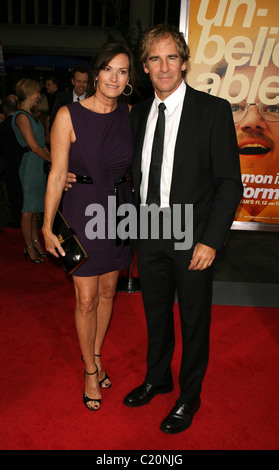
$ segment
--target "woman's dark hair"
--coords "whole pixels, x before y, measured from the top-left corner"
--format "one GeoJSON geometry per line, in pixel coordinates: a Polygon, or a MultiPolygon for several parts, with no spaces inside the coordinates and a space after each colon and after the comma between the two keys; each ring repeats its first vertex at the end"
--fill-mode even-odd
{"type": "Polygon", "coordinates": [[[124,54],[128,57],[129,61],[129,82],[135,90],[135,74],[134,61],[133,54],[125,43],[117,42],[105,44],[100,48],[94,62],[92,69],[90,73],[88,89],[88,95],[90,96],[95,93],[95,82],[98,77],[100,71],[104,69],[113,58],[119,54],[124,54]]]}

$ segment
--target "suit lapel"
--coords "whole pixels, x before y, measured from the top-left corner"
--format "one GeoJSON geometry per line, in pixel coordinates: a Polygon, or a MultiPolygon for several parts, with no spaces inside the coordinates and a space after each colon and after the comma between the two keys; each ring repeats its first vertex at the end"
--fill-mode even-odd
{"type": "Polygon", "coordinates": [[[194,135],[198,124],[200,109],[196,99],[196,94],[194,89],[187,84],[187,88],[185,97],[179,126],[178,130],[174,156],[173,171],[172,177],[171,192],[179,180],[180,170],[180,165],[185,164],[185,160],[187,157],[188,150],[190,147],[190,142],[194,135]]]}
{"type": "MultiPolygon", "coordinates": [[[[196,99],[196,93],[194,89],[187,84],[187,89],[185,97],[176,141],[174,158],[172,179],[170,197],[171,200],[172,191],[175,190],[175,185],[179,184],[180,170],[180,165],[185,163],[190,145],[190,141],[193,136],[198,125],[200,110],[200,106],[196,99]]],[[[139,190],[141,182],[141,170],[142,152],[146,126],[147,121],[151,106],[154,99],[153,97],[143,102],[142,102],[138,109],[135,108],[135,115],[131,114],[131,119],[134,138],[134,148],[133,169],[135,193],[136,201],[139,196],[139,190]]]]}

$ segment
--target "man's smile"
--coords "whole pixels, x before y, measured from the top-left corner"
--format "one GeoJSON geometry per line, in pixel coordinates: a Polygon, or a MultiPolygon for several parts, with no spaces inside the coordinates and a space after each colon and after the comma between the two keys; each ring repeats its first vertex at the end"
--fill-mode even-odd
{"type": "Polygon", "coordinates": [[[248,134],[243,133],[238,136],[238,141],[239,153],[242,155],[264,155],[271,151],[274,145],[272,140],[268,137],[260,133],[253,132],[253,134],[246,135],[248,134]]]}

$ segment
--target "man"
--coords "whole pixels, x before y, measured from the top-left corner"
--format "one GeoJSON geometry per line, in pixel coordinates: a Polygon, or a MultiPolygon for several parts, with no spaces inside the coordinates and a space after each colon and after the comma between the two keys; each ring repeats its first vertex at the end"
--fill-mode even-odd
{"type": "Polygon", "coordinates": [[[6,165],[6,169],[3,175],[3,179],[4,179],[9,202],[9,206],[14,219],[14,227],[20,227],[21,217],[21,211],[23,203],[23,197],[20,179],[19,176],[19,166],[20,166],[23,153],[23,149],[19,144],[17,140],[11,124],[13,114],[17,109],[18,103],[16,95],[8,95],[3,102],[3,109],[5,117],[4,121],[0,124],[0,154],[6,165]]]}
{"type": "Polygon", "coordinates": [[[50,114],[54,105],[56,98],[58,94],[58,84],[59,84],[58,80],[55,76],[51,76],[47,78],[45,83],[46,91],[46,95],[48,100],[49,110],[49,114],[50,114]]]}
{"type": "Polygon", "coordinates": [[[237,143],[230,105],[225,100],[194,90],[184,82],[189,51],[182,34],[170,25],[157,25],[143,37],[141,56],[144,70],[149,76],[155,92],[155,96],[132,107],[131,118],[135,148],[133,164],[133,172],[136,206],[153,203],[149,186],[154,185],[149,178],[152,144],[159,103],[165,103],[165,120],[164,149],[160,181],[160,225],[164,223],[164,209],[179,204],[182,208],[188,204],[193,205],[193,246],[186,250],[175,250],[174,238],[164,240],[162,228],[160,239],[139,239],[137,260],[148,331],[147,373],[143,383],[125,397],[124,404],[131,407],[147,405],[157,394],[168,393],[173,389],[171,363],[175,342],[172,310],[175,292],[177,290],[181,322],[183,347],[179,379],[180,395],[175,405],[161,425],[161,430],[166,433],[178,433],[188,428],[201,403],[200,398],[202,383],[208,361],[209,336],[212,284],[212,264],[217,250],[221,250],[234,218],[235,211],[242,195],[242,187],[237,143]]]}
{"type": "MultiPolygon", "coordinates": [[[[147,405],[156,395],[170,392],[173,388],[171,362],[175,344],[172,306],[177,290],[182,332],[182,356],[179,380],[180,386],[180,395],[175,405],[161,425],[162,432],[174,434],[187,429],[200,406],[200,397],[202,382],[208,364],[209,335],[212,295],[212,266],[217,250],[221,250],[232,223],[243,190],[241,178],[237,143],[230,105],[225,100],[194,90],[183,81],[190,52],[183,36],[176,28],[168,25],[158,25],[145,35],[142,42],[141,58],[145,72],[149,75],[155,92],[155,96],[133,106],[131,113],[131,121],[134,139],[133,175],[135,202],[138,209],[146,205],[158,205],[160,238],[138,238],[137,262],[146,317],[148,334],[147,370],[144,382],[125,397],[124,404],[132,408],[147,405]],[[189,205],[193,207],[193,243],[190,249],[176,249],[175,236],[164,238],[164,220],[176,205],[181,207],[181,219],[186,233],[186,213],[183,208],[189,205]],[[164,136],[163,159],[160,164],[156,160],[154,173],[153,137],[157,139],[157,123],[158,107],[163,102],[167,108],[160,112],[160,135],[164,136]],[[159,175],[159,192],[152,177],[159,175]],[[165,127],[161,122],[162,112],[165,120],[165,127]]],[[[159,150],[162,142],[158,139],[154,147],[159,150]]],[[[74,182],[74,176],[69,174],[68,183],[74,182]]]]}
{"type": "Polygon", "coordinates": [[[52,125],[55,118],[57,112],[59,108],[65,105],[75,101],[79,101],[83,100],[86,96],[87,86],[88,86],[89,72],[87,68],[83,66],[76,66],[73,71],[73,75],[71,79],[71,82],[73,86],[73,89],[60,93],[58,95],[55,101],[50,117],[50,130],[52,125]]]}
{"type": "MultiPolygon", "coordinates": [[[[241,170],[245,187],[244,196],[237,210],[235,220],[240,221],[256,221],[278,224],[278,207],[279,141],[279,99],[278,94],[275,90],[273,80],[278,84],[278,67],[271,61],[262,72],[260,89],[256,90],[255,94],[254,103],[247,103],[247,95],[243,100],[242,83],[239,79],[233,80],[229,88],[230,99],[238,142],[241,170]],[[241,95],[241,99],[237,98],[241,95]]],[[[235,75],[243,79],[248,80],[251,88],[257,68],[249,65],[245,65],[236,68],[235,75]]],[[[227,67],[227,62],[221,62],[212,70],[221,77],[220,88],[222,88],[227,67]]]]}

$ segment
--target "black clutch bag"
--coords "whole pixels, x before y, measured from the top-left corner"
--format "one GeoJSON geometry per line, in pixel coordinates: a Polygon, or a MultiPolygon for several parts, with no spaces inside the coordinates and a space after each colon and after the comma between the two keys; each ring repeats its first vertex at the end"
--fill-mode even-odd
{"type": "Polygon", "coordinates": [[[60,256],[64,267],[67,272],[71,274],[88,259],[88,256],[75,234],[74,230],[70,227],[66,220],[60,211],[58,210],[55,217],[53,225],[53,233],[57,236],[62,247],[65,253],[65,256],[60,256]]]}

